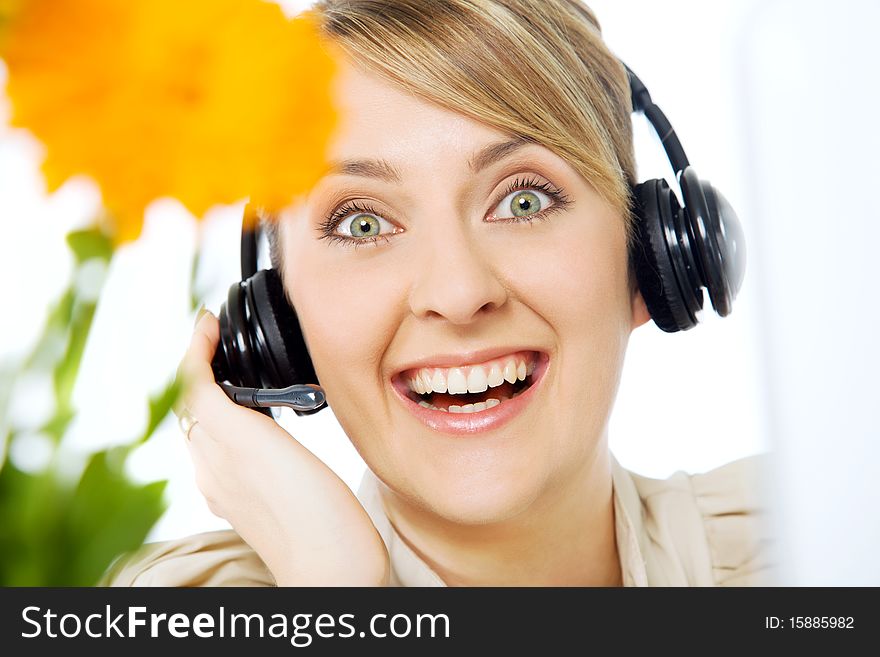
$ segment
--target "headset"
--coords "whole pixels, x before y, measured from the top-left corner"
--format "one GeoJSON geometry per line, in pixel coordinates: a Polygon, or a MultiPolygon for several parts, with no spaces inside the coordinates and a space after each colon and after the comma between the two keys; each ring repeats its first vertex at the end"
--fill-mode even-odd
{"type": "MultiPolygon", "coordinates": [[[[628,254],[642,295],[654,323],[665,332],[687,331],[698,324],[698,312],[703,308],[705,287],[715,312],[723,317],[729,314],[744,277],[746,257],[744,236],[738,217],[725,197],[711,183],[700,179],[689,161],[673,128],[640,79],[624,64],[629,78],[633,112],[642,112],[656,131],[675,174],[682,197],[681,205],[665,179],[651,179],[631,187],[631,206],[636,225],[628,254]]],[[[241,253],[241,281],[231,286],[219,315],[220,341],[212,363],[215,379],[233,401],[271,416],[270,406],[289,406],[299,415],[313,414],[326,406],[326,397],[318,381],[294,307],[287,301],[279,274],[275,269],[256,270],[260,225],[249,205],[242,222],[241,253]]]]}

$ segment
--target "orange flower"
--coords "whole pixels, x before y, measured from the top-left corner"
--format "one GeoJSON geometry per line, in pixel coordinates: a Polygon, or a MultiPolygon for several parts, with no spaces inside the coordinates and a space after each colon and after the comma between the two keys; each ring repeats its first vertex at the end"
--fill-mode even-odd
{"type": "Polygon", "coordinates": [[[13,19],[14,15],[17,11],[19,6],[24,0],[0,0],[0,49],[2,47],[7,24],[13,19]]]}
{"type": "Polygon", "coordinates": [[[329,44],[320,39],[316,20],[309,12],[288,20],[277,5],[261,0],[18,0],[19,10],[0,53],[7,63],[13,126],[28,128],[48,148],[43,170],[51,192],[74,174],[87,174],[99,183],[106,207],[115,218],[118,243],[138,237],[145,207],[154,199],[168,195],[179,200],[197,217],[217,203],[232,203],[249,196],[270,207],[280,208],[311,187],[326,168],[325,149],[337,119],[331,100],[331,83],[337,67],[329,44]]]}

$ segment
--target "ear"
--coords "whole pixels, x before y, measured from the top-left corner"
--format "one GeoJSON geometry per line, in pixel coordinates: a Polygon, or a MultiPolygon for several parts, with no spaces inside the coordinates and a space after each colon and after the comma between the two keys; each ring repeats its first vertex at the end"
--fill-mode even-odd
{"type": "Polygon", "coordinates": [[[651,319],[651,317],[641,293],[637,286],[633,293],[632,298],[631,312],[632,314],[632,323],[631,330],[634,330],[646,323],[651,319]]]}

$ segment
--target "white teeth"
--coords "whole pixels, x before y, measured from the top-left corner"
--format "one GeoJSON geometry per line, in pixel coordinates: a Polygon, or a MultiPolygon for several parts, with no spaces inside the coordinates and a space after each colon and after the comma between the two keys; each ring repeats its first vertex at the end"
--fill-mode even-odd
{"type": "Polygon", "coordinates": [[[478,393],[487,390],[488,386],[486,374],[482,367],[471,367],[467,380],[467,388],[470,393],[478,393]]]}
{"type": "Polygon", "coordinates": [[[492,387],[496,387],[501,386],[504,380],[500,366],[496,363],[491,366],[487,379],[487,384],[492,387]]]}
{"type": "Polygon", "coordinates": [[[425,368],[415,372],[409,380],[409,388],[421,396],[433,392],[454,394],[479,393],[502,385],[506,382],[513,384],[526,378],[534,372],[536,364],[534,359],[511,356],[504,359],[492,361],[490,365],[481,365],[446,368],[425,368]]]}
{"type": "Polygon", "coordinates": [[[434,374],[430,387],[434,392],[445,393],[447,390],[447,385],[446,378],[444,374],[441,370],[437,369],[434,374]]]}
{"type": "Polygon", "coordinates": [[[503,373],[504,378],[507,382],[512,383],[516,382],[517,376],[516,364],[513,358],[511,358],[506,361],[503,373]]]}
{"type": "Polygon", "coordinates": [[[449,372],[447,384],[449,394],[462,394],[467,392],[468,390],[467,380],[462,372],[461,368],[452,368],[449,372]]]}
{"type": "Polygon", "coordinates": [[[456,413],[474,413],[490,409],[500,404],[502,400],[491,398],[485,401],[472,404],[467,404],[462,406],[456,405],[450,405],[448,409],[440,408],[423,400],[418,402],[419,406],[437,411],[456,413]]]}

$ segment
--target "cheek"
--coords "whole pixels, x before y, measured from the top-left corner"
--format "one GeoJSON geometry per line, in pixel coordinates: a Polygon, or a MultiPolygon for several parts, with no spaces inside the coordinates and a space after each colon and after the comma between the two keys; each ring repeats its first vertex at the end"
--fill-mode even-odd
{"type": "Polygon", "coordinates": [[[584,452],[594,447],[593,441],[583,441],[584,436],[599,437],[610,413],[619,383],[629,333],[631,307],[628,287],[626,239],[619,216],[613,215],[605,217],[571,216],[572,221],[549,234],[546,241],[531,240],[528,251],[518,254],[520,265],[516,269],[519,282],[516,286],[525,304],[541,317],[551,330],[556,342],[557,357],[553,369],[551,396],[561,429],[547,439],[557,441],[554,453],[561,462],[572,461],[572,450],[584,452]]]}
{"type": "Polygon", "coordinates": [[[344,268],[339,266],[332,248],[318,242],[290,249],[288,262],[297,264],[286,269],[286,280],[315,369],[337,418],[349,435],[359,435],[376,427],[351,427],[354,417],[359,422],[368,421],[370,414],[363,414],[364,408],[375,404],[377,386],[381,386],[379,364],[401,321],[399,312],[402,293],[395,285],[397,277],[386,271],[378,271],[376,262],[367,257],[359,263],[350,254],[344,268]]]}
{"type": "Polygon", "coordinates": [[[606,342],[611,336],[626,332],[630,322],[630,302],[628,290],[626,241],[621,219],[613,214],[571,215],[565,221],[537,238],[509,244],[505,250],[517,249],[507,276],[518,297],[544,319],[563,340],[606,342]]]}
{"type": "Polygon", "coordinates": [[[395,300],[394,290],[385,285],[378,284],[374,271],[361,277],[349,266],[344,276],[329,270],[296,294],[295,302],[306,341],[321,380],[325,379],[321,372],[334,375],[326,377],[335,379],[338,372],[352,372],[362,377],[367,366],[373,366],[372,371],[378,372],[377,366],[396,325],[395,300]]]}

